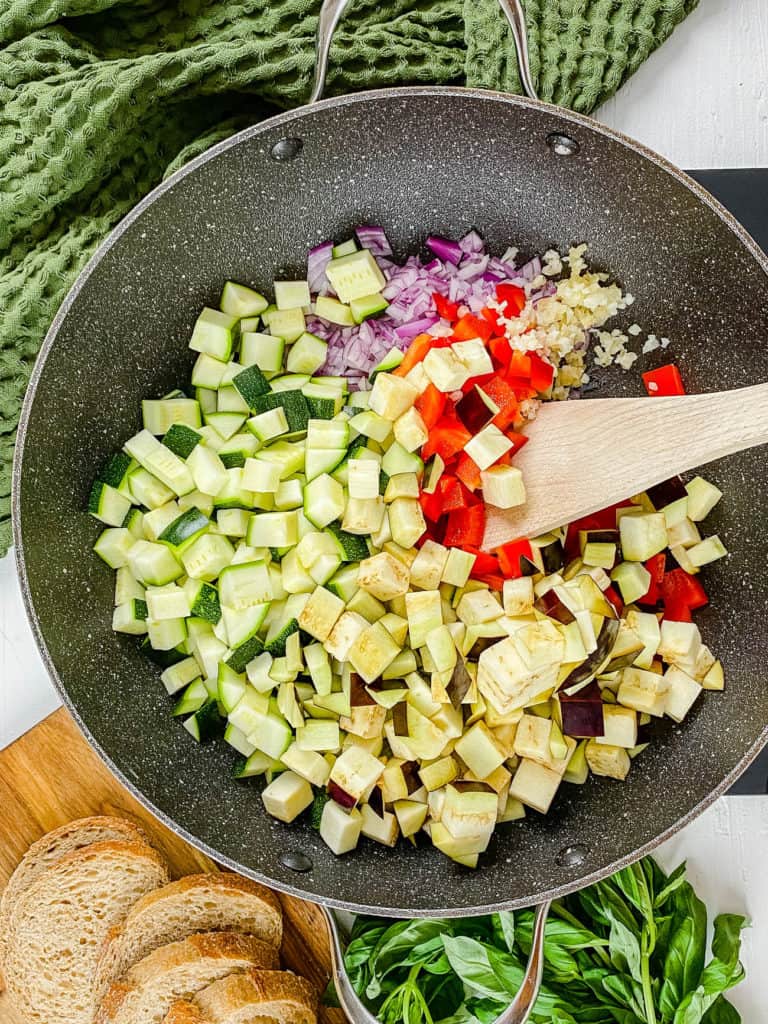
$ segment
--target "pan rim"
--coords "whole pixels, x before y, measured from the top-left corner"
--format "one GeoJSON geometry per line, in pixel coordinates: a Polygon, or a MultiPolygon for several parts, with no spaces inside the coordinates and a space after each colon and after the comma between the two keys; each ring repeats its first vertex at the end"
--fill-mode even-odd
{"type": "Polygon", "coordinates": [[[475,907],[386,908],[325,897],[296,885],[273,879],[226,856],[182,827],[151,801],[113,761],[85,724],[60,679],[44,639],[32,599],[25,563],[21,526],[20,481],[26,443],[27,428],[38,385],[48,357],[66,317],[93,270],[127,230],[160,197],[188,175],[231,148],[281,126],[296,122],[321,110],[340,108],[353,104],[414,97],[442,98],[448,95],[546,112],[568,125],[574,125],[621,144],[669,174],[719,217],[768,276],[768,257],[739,221],[699,183],[659,154],[630,137],[587,116],[545,102],[491,90],[433,86],[408,86],[364,91],[333,97],[274,115],[227,138],[185,164],[157,186],[134,207],[103,240],[78,275],[59,308],[44,339],[31,374],[19,419],[12,472],[11,512],[15,559],[25,611],[47,674],[88,743],[124,787],[164,825],[219,864],[288,894],[336,909],[388,917],[465,917],[501,909],[513,910],[546,900],[561,898],[595,882],[649,854],[706,810],[738,779],[768,742],[768,724],[728,775],[689,811],[648,842],[617,860],[578,879],[526,897],[475,907]]]}

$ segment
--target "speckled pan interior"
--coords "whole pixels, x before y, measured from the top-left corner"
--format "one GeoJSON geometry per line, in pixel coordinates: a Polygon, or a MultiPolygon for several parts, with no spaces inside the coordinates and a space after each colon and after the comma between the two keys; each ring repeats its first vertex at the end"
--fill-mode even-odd
{"type": "MultiPolygon", "coordinates": [[[[280,116],[235,138],[174,176],[121,225],[87,268],[51,330],[26,403],[17,455],[14,508],[17,549],[29,611],[52,677],[96,748],[125,783],[158,815],[219,861],[277,886],[336,906],[390,913],[468,913],[535,902],[545,896],[572,890],[646,851],[712,800],[747,764],[765,742],[768,704],[764,656],[768,614],[765,450],[713,464],[707,473],[727,494],[707,527],[720,532],[732,555],[705,572],[712,605],[697,615],[704,638],[725,662],[727,692],[705,695],[682,727],[663,725],[655,743],[638,759],[626,785],[593,779],[584,787],[563,786],[550,814],[500,828],[478,872],[462,869],[428,847],[387,849],[367,841],[339,860],[306,823],[287,827],[265,816],[256,783],[230,780],[231,751],[222,742],[199,747],[175,721],[155,666],[139,654],[134,640],[111,633],[113,574],[90,551],[99,527],[83,510],[94,471],[140,424],[140,400],[187,382],[192,360],[185,344],[200,306],[215,303],[226,277],[266,287],[273,278],[303,274],[307,247],[327,237],[344,238],[358,222],[383,223],[400,256],[419,248],[429,231],[454,237],[475,226],[497,253],[513,243],[526,253],[588,240],[593,263],[609,271],[638,299],[625,320],[674,339],[670,351],[692,391],[716,390],[768,379],[768,280],[765,256],[709,196],[651,154],[584,119],[524,100],[463,90],[418,89],[362,94],[280,116]],[[551,132],[568,132],[581,146],[576,156],[558,157],[545,142],[551,132]],[[271,147],[288,136],[304,143],[295,160],[277,162],[271,147]]],[[[639,373],[599,372],[592,396],[643,393],[639,373]]]]}

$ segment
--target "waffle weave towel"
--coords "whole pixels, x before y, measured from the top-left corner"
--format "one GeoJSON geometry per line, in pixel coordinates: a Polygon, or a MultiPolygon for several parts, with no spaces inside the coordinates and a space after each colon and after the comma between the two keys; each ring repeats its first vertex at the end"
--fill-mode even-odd
{"type": "MultiPolygon", "coordinates": [[[[313,64],[313,43],[319,0],[0,0],[0,557],[10,545],[10,469],[21,400],[41,341],[64,295],[99,242],[142,196],[186,160],[234,131],[280,108],[301,104],[308,94],[313,64]]],[[[328,93],[407,83],[459,84],[520,92],[513,41],[495,0],[355,0],[341,25],[332,51],[328,93]]],[[[587,113],[613,93],[692,10],[699,0],[526,0],[527,18],[534,73],[542,98],[587,113]]]]}

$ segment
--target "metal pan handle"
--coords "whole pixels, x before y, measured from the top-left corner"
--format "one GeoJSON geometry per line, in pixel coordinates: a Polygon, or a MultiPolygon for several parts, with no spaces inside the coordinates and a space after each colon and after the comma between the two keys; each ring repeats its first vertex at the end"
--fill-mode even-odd
{"type": "MultiPolygon", "coordinates": [[[[536,908],[532,937],[532,947],[522,985],[510,1005],[496,1020],[493,1024],[526,1024],[534,1005],[541,985],[544,957],[545,924],[551,903],[546,901],[536,908]]],[[[380,1024],[362,1003],[349,980],[344,966],[341,930],[333,912],[322,905],[329,932],[333,977],[337,995],[342,1009],[352,1024],[380,1024]]]]}
{"type": "MultiPolygon", "coordinates": [[[[323,0],[319,16],[316,40],[316,52],[315,75],[313,87],[308,103],[312,104],[321,99],[325,88],[331,42],[338,24],[351,0],[323,0]]],[[[517,54],[521,84],[525,93],[529,98],[536,99],[537,95],[531,72],[525,16],[522,0],[497,0],[510,26],[517,54]]]]}

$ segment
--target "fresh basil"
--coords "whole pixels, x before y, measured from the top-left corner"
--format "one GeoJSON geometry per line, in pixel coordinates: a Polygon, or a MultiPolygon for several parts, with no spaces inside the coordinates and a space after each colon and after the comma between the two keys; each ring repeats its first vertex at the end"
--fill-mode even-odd
{"type": "MultiPolygon", "coordinates": [[[[721,914],[714,922],[711,959],[706,963],[707,910],[685,878],[685,864],[668,876],[654,860],[648,858],[577,894],[555,902],[545,928],[543,985],[531,1016],[532,1024],[740,1024],[740,1016],[723,994],[745,977],[739,958],[744,917],[721,914]]],[[[534,912],[523,910],[473,918],[397,921],[358,917],[345,954],[345,964],[352,984],[368,1008],[385,1024],[491,1024],[512,1000],[523,979],[532,941],[534,912]]]]}

